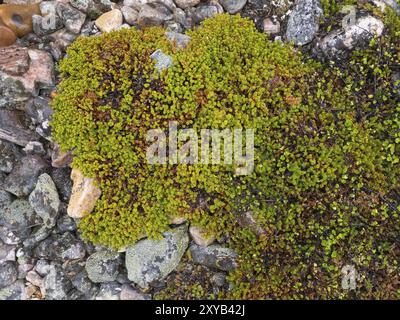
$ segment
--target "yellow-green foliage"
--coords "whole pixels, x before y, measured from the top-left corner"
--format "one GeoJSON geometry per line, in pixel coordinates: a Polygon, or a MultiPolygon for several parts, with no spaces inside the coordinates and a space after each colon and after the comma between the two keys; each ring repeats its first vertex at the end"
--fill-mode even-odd
{"type": "Polygon", "coordinates": [[[318,64],[304,61],[303,57],[289,45],[269,41],[266,35],[258,33],[251,22],[238,16],[221,15],[204,22],[202,26],[190,32],[191,42],[185,50],[178,50],[166,41],[161,29],[124,30],[91,38],[81,38],[68,49],[68,56],[61,64],[62,80],[53,104],[55,111],[53,123],[55,137],[64,150],[74,149],[74,164],[86,174],[96,178],[103,192],[94,212],[82,220],[80,228],[84,236],[93,242],[118,247],[129,245],[145,234],[155,237],[168,228],[171,217],[182,216],[225,239],[239,254],[240,267],[228,276],[234,288],[221,298],[264,298],[395,297],[397,289],[389,286],[399,274],[399,216],[392,193],[399,190],[391,178],[399,170],[386,156],[387,141],[377,134],[374,125],[359,119],[357,100],[353,98],[352,83],[344,83],[342,73],[325,70],[318,64]],[[209,129],[250,128],[255,130],[255,171],[249,176],[234,176],[234,166],[214,165],[149,165],[146,160],[146,133],[148,129],[161,128],[167,131],[170,120],[178,121],[179,128],[209,129]],[[341,287],[341,268],[345,265],[354,265],[361,275],[356,292],[344,291],[341,287]],[[149,54],[160,48],[174,58],[174,66],[158,75],[149,54]],[[265,234],[260,236],[238,225],[237,216],[246,211],[251,211],[265,234]]]}

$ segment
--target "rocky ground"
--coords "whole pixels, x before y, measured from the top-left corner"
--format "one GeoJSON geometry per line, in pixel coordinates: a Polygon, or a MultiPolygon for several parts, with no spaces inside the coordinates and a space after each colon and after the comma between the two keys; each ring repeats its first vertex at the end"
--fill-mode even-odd
{"type": "MultiPolygon", "coordinates": [[[[65,0],[53,1],[31,0],[4,0],[0,6],[0,299],[113,299],[130,300],[172,297],[180,290],[179,283],[189,281],[192,296],[206,296],[201,290],[208,290],[207,296],[217,295],[220,290],[230,290],[225,274],[236,267],[236,253],[203,234],[203,230],[189,226],[183,221],[173,221],[176,227],[161,240],[145,239],[121,252],[116,252],[84,242],[76,228],[83,211],[92,209],[99,193],[91,181],[69,167],[72,158],[71,154],[59,152],[57,144],[52,140],[49,122],[52,112],[49,104],[58,80],[57,63],[65,54],[66,48],[79,36],[90,36],[123,28],[161,25],[167,28],[174,39],[188,40],[180,35],[205,19],[223,12],[239,13],[254,20],[260,31],[268,33],[274,41],[292,41],[296,46],[321,59],[337,60],[354,48],[363,46],[375,35],[380,35],[384,28],[382,21],[368,14],[358,15],[353,24],[343,25],[339,22],[327,29],[320,0],[291,1],[287,0],[133,0],[115,1],[105,0],[65,0]],[[202,287],[196,287],[196,283],[202,283],[202,287]]],[[[400,13],[400,7],[395,0],[370,1],[380,7],[390,5],[400,13]]]]}

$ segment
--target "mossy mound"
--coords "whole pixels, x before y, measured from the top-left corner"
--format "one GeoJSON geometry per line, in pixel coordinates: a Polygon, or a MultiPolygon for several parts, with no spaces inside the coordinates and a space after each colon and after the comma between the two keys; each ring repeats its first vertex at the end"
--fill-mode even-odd
{"type": "Polygon", "coordinates": [[[55,112],[53,119],[54,135],[64,150],[73,149],[75,157],[73,165],[81,169],[85,175],[96,178],[103,192],[94,212],[79,224],[83,235],[91,241],[115,247],[129,245],[145,234],[155,238],[169,228],[170,217],[185,217],[192,223],[205,227],[238,251],[240,267],[229,276],[234,288],[224,298],[309,298],[350,297],[353,292],[342,290],[342,266],[353,264],[361,276],[356,291],[356,297],[394,297],[400,293],[388,286],[399,273],[398,254],[399,215],[393,200],[388,199],[398,187],[393,178],[398,171],[398,166],[384,158],[386,143],[368,120],[360,121],[351,85],[345,84],[339,71],[325,70],[315,62],[307,61],[291,46],[268,40],[267,36],[256,31],[251,22],[238,16],[219,15],[189,33],[191,41],[186,50],[179,50],[167,41],[161,29],[123,30],[95,37],[78,39],[68,50],[68,56],[60,65],[62,79],[53,105],[55,112]],[[180,129],[192,128],[199,133],[201,129],[253,129],[255,138],[254,171],[248,175],[235,175],[237,165],[174,164],[152,165],[147,162],[146,153],[149,143],[145,140],[148,130],[160,128],[167,133],[170,121],[176,121],[180,129]],[[150,55],[158,49],[173,56],[174,66],[158,74],[150,55]],[[237,221],[241,214],[251,211],[263,233],[255,234],[252,226],[244,227],[237,221]]]}

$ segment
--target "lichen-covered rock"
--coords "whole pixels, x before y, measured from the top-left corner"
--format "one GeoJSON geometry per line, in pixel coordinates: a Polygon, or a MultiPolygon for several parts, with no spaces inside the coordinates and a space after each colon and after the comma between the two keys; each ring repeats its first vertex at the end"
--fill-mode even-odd
{"type": "Polygon", "coordinates": [[[126,255],[126,265],[128,272],[128,278],[135,283],[142,287],[147,287],[153,282],[163,279],[177,267],[182,257],[186,250],[189,241],[187,231],[187,226],[185,225],[164,233],[162,240],[152,240],[148,239],[142,240],[134,245],[127,248],[126,255]]]}
{"type": "Polygon", "coordinates": [[[45,239],[50,233],[52,229],[56,225],[58,212],[59,212],[60,202],[56,187],[50,176],[46,173],[39,176],[36,186],[29,196],[29,202],[36,213],[42,220],[40,227],[30,238],[24,241],[24,245],[31,246],[45,239]]]}
{"type": "Polygon", "coordinates": [[[176,5],[180,8],[185,9],[196,6],[197,5],[202,1],[200,0],[175,0],[176,5]]]}
{"type": "MultiPolygon", "coordinates": [[[[22,156],[19,150],[16,146],[15,144],[2,140],[0,140],[0,171],[7,173],[10,173],[14,167],[19,158],[22,156]]],[[[0,112],[0,116],[1,118],[1,114],[0,112]]]]}
{"type": "Polygon", "coordinates": [[[27,297],[26,294],[24,282],[25,281],[19,280],[12,284],[0,290],[0,300],[26,300],[27,297]]]}
{"type": "Polygon", "coordinates": [[[119,268],[121,264],[120,253],[107,250],[96,252],[89,257],[86,263],[85,267],[90,280],[96,283],[113,282],[117,277],[119,272],[119,268]]]}
{"type": "Polygon", "coordinates": [[[181,33],[169,31],[167,32],[166,33],[166,37],[178,47],[178,48],[183,49],[190,43],[190,36],[181,33]]]}
{"type": "Polygon", "coordinates": [[[320,1],[318,0],[297,0],[295,6],[293,10],[289,17],[286,33],[286,39],[290,42],[294,42],[294,44],[299,46],[307,44],[312,41],[319,30],[319,21],[323,13],[320,1]]]}
{"type": "Polygon", "coordinates": [[[101,190],[96,186],[94,179],[84,177],[82,173],[78,169],[73,169],[71,173],[71,178],[73,182],[72,194],[70,200],[67,211],[69,216],[73,218],[81,218],[90,213],[91,213],[95,206],[95,205],[101,194],[101,190]]]}
{"type": "Polygon", "coordinates": [[[69,298],[69,294],[73,287],[72,284],[67,275],[60,267],[55,265],[51,265],[49,272],[45,277],[43,281],[46,298],[48,300],[65,300],[69,298]]]}
{"type": "Polygon", "coordinates": [[[155,61],[155,68],[160,72],[166,69],[167,69],[173,65],[173,61],[172,57],[162,52],[162,50],[156,50],[155,52],[150,55],[151,59],[155,61]]]}
{"type": "Polygon", "coordinates": [[[56,10],[58,15],[62,20],[67,30],[75,34],[79,34],[84,23],[86,18],[86,14],[69,5],[70,4],[59,2],[56,10]]]}
{"type": "Polygon", "coordinates": [[[189,232],[194,242],[198,245],[203,246],[207,246],[211,244],[215,241],[215,237],[213,234],[209,235],[207,235],[206,230],[196,226],[192,226],[189,228],[189,232]]]}
{"type": "MultiPolygon", "coordinates": [[[[24,147],[31,141],[34,141],[39,139],[38,135],[29,129],[29,123],[27,118],[24,112],[17,110],[10,110],[0,109],[0,139],[6,140],[14,144],[24,147]]],[[[9,165],[7,165],[7,168],[3,167],[6,173],[8,171],[9,165]]],[[[16,160],[16,158],[13,159],[16,160]]]]}
{"type": "Polygon", "coordinates": [[[127,6],[123,6],[121,9],[121,11],[125,20],[129,25],[135,25],[138,17],[138,11],[131,7],[127,6]]]}
{"type": "Polygon", "coordinates": [[[224,271],[230,271],[234,270],[237,266],[237,254],[231,249],[223,247],[219,245],[213,245],[206,247],[201,246],[197,245],[193,245],[190,247],[190,251],[193,261],[198,264],[204,265],[211,268],[215,268],[224,271]]]}

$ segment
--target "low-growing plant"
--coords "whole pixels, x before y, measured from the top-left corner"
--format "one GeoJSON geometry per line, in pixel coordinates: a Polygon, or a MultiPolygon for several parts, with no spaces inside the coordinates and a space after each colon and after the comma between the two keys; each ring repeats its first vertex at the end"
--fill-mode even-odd
{"type": "MultiPolygon", "coordinates": [[[[95,177],[103,193],[94,212],[83,219],[79,226],[83,236],[90,241],[118,248],[132,244],[144,235],[155,238],[170,227],[171,217],[182,217],[216,235],[239,253],[239,267],[228,276],[233,289],[219,294],[221,298],[261,299],[274,298],[390,298],[399,297],[393,281],[399,277],[399,217],[394,198],[396,162],[387,159],[387,140],[379,133],[382,122],[361,121],[352,85],[344,81],[341,73],[332,71],[315,62],[306,59],[290,45],[269,41],[267,35],[257,32],[251,21],[235,16],[219,15],[187,34],[192,38],[187,48],[180,50],[167,41],[161,29],[125,30],[88,38],[81,38],[69,47],[67,57],[60,65],[62,80],[52,105],[55,111],[52,123],[55,138],[64,150],[74,150],[74,163],[85,175],[95,177]],[[146,161],[147,130],[160,128],[167,132],[169,121],[176,121],[181,129],[255,129],[255,171],[247,176],[235,176],[235,165],[176,164],[152,165],[146,161]],[[356,291],[346,291],[341,287],[342,267],[353,265],[359,275],[356,291]],[[173,67],[158,73],[150,56],[158,48],[173,58],[173,67]],[[244,226],[238,218],[245,212],[251,212],[260,231],[255,234],[253,226],[244,226]]],[[[208,296],[194,285],[192,296],[208,296]]]]}

